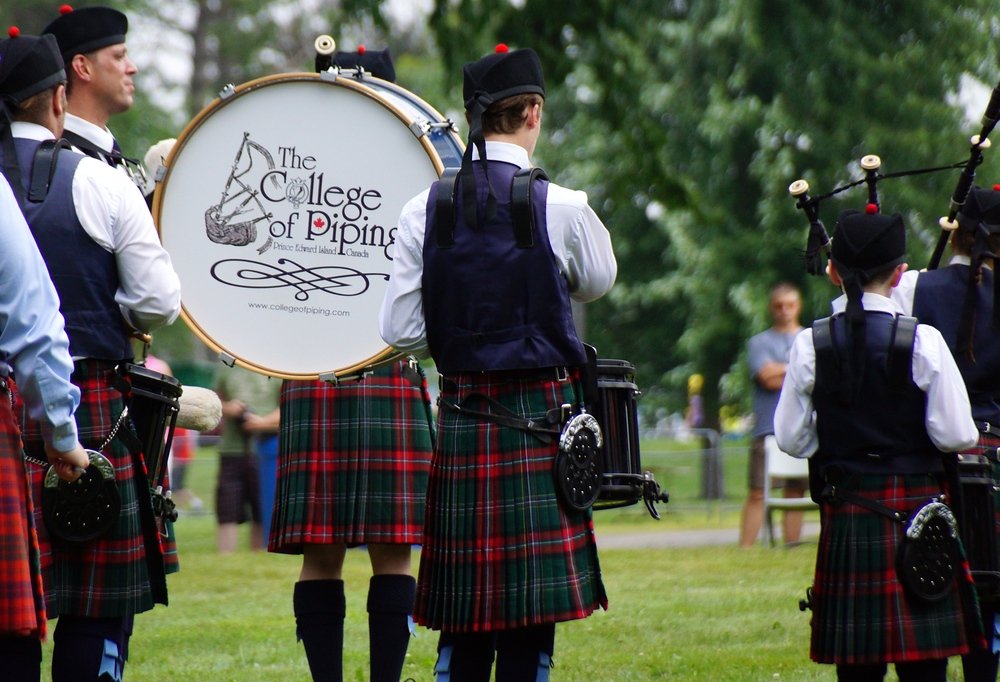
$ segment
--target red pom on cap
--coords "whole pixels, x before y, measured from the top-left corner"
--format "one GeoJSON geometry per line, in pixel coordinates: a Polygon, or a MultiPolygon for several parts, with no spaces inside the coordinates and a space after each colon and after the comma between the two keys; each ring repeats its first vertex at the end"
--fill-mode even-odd
{"type": "Polygon", "coordinates": [[[365,46],[362,44],[363,45],[358,45],[357,50],[358,53],[362,55],[365,54],[366,50],[365,46]]]}
{"type": "Polygon", "coordinates": [[[509,53],[509,47],[504,43],[498,43],[495,49],[495,53],[509,53]]]}
{"type": "Polygon", "coordinates": [[[20,31],[19,27],[15,26],[10,26],[7,32],[10,38],[15,38],[20,35],[20,31]]]}
{"type": "Polygon", "coordinates": [[[879,212],[879,208],[877,204],[873,203],[868,203],[865,208],[866,214],[871,215],[875,214],[879,212]]]}
{"type": "Polygon", "coordinates": [[[1000,191],[1000,184],[994,184],[993,186],[993,190],[996,191],[1000,191]]]}
{"type": "Polygon", "coordinates": [[[73,7],[68,4],[62,4],[59,9],[59,13],[62,15],[67,14],[73,11],[73,7]]]}

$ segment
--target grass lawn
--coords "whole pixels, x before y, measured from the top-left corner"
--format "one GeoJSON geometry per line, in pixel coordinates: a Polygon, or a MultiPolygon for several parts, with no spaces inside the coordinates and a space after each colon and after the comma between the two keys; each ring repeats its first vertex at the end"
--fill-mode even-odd
{"type": "MultiPolygon", "coordinates": [[[[811,579],[816,544],[808,543],[793,548],[772,550],[761,544],[747,551],[731,546],[684,548],[602,550],[600,557],[611,609],[557,628],[553,682],[623,680],[737,681],[742,680],[835,680],[833,667],[813,664],[808,658],[809,614],[800,612],[797,605],[811,579]]],[[[300,566],[300,557],[241,551],[222,557],[215,552],[215,522],[212,513],[186,513],[177,524],[183,570],[169,578],[170,605],[138,616],[125,680],[285,681],[310,679],[302,646],[296,642],[291,604],[292,587],[300,566]]],[[[745,488],[746,447],[740,443],[724,452],[724,499],[709,501],[698,499],[701,454],[669,443],[644,443],[644,464],[671,493],[671,503],[659,506],[664,519],[654,522],[640,505],[596,514],[598,535],[736,527],[745,488]]],[[[370,568],[364,550],[349,551],[344,573],[348,596],[344,669],[346,681],[368,679],[368,640],[365,604],[370,568]]],[[[432,682],[437,636],[422,628],[411,641],[404,676],[420,682],[432,682]]],[[[189,474],[190,484],[211,511],[216,464],[212,449],[202,449],[189,474]]],[[[949,679],[961,679],[960,666],[953,660],[949,679]]],[[[45,645],[45,680],[51,644],[45,645]]]]}

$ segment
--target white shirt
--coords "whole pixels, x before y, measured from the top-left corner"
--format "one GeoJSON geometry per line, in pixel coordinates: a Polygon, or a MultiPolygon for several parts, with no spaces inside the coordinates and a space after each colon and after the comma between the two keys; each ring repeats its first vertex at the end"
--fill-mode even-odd
{"type": "MultiPolygon", "coordinates": [[[[927,396],[925,424],[930,439],[938,449],[944,452],[961,451],[978,443],[979,433],[971,417],[971,407],[962,377],[942,336],[935,328],[920,324],[916,329],[911,369],[913,381],[927,396]]],[[[815,353],[812,330],[808,327],[798,334],[793,344],[774,420],[777,443],[782,450],[795,457],[811,457],[818,448],[816,420],[812,397],[815,381],[815,353]]],[[[899,306],[888,298],[873,293],[864,293],[862,303],[865,310],[901,314],[899,306]]],[[[842,312],[846,305],[846,297],[842,296],[833,302],[834,313],[842,312]]]]}
{"type": "MultiPolygon", "coordinates": [[[[904,272],[898,285],[891,291],[891,299],[899,305],[904,314],[908,315],[912,315],[916,287],[918,278],[922,271],[910,270],[904,272]]],[[[953,255],[948,265],[971,265],[971,260],[968,256],[962,255],[953,255]]]]}
{"type": "MultiPolygon", "coordinates": [[[[584,302],[599,298],[611,289],[617,274],[617,264],[613,253],[609,232],[588,204],[586,192],[571,190],[550,182],[547,195],[546,220],[549,240],[561,272],[566,277],[573,300],[584,302]]],[[[393,270],[382,304],[379,317],[380,332],[386,343],[401,351],[421,356],[427,355],[426,328],[422,305],[423,242],[429,189],[412,198],[403,208],[396,231],[393,270]]],[[[514,164],[521,168],[530,168],[531,164],[526,150],[518,145],[487,140],[487,156],[488,160],[514,164]]]]}
{"type": "MultiPolygon", "coordinates": [[[[169,256],[160,243],[150,212],[141,193],[128,177],[105,163],[85,156],[80,161],[72,183],[73,199],[78,219],[89,236],[105,250],[115,255],[120,284],[115,296],[124,317],[132,327],[144,332],[172,323],[180,313],[180,283],[169,256]]],[[[13,137],[43,141],[55,137],[47,128],[32,123],[14,122],[11,127],[13,137]]]]}
{"type": "Polygon", "coordinates": [[[65,116],[64,128],[69,131],[87,139],[98,147],[107,154],[111,155],[115,139],[109,128],[103,128],[91,122],[67,112],[65,116]]]}

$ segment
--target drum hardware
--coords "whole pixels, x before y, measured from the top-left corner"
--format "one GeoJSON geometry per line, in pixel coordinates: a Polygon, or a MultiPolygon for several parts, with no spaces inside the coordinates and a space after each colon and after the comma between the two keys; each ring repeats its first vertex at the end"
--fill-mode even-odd
{"type": "Polygon", "coordinates": [[[980,599],[995,602],[1000,598],[1000,559],[997,548],[996,519],[996,500],[997,484],[993,477],[993,464],[987,455],[959,454],[957,458],[957,494],[952,496],[960,535],[980,599]]]}
{"type": "MultiPolygon", "coordinates": [[[[611,509],[635,504],[641,499],[650,515],[657,520],[660,516],[655,506],[657,502],[667,503],[670,495],[662,489],[651,472],[642,470],[640,458],[637,399],[641,395],[634,381],[636,368],[631,363],[621,360],[592,358],[594,365],[590,371],[596,373],[597,395],[595,415],[601,427],[604,443],[601,449],[603,474],[599,493],[594,504],[594,510],[611,509]]],[[[588,354],[594,352],[588,348],[588,354]]]]}
{"type": "Polygon", "coordinates": [[[167,472],[168,457],[180,408],[179,400],[183,390],[179,381],[175,378],[134,363],[125,363],[119,370],[128,382],[126,401],[129,407],[133,426],[145,464],[152,506],[161,533],[165,533],[166,521],[177,521],[176,506],[169,491],[164,492],[164,483],[167,472]]]}
{"type": "Polygon", "coordinates": [[[811,610],[813,606],[812,601],[812,587],[806,589],[806,597],[799,600],[799,610],[803,612],[807,610],[811,610]]]}

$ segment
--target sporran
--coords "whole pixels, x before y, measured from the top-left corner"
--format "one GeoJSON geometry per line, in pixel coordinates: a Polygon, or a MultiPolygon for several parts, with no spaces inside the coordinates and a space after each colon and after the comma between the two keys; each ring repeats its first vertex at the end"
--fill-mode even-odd
{"type": "Polygon", "coordinates": [[[83,543],[102,536],[110,530],[117,522],[121,506],[121,500],[112,463],[102,454],[93,450],[87,450],[90,464],[75,482],[64,481],[59,478],[54,468],[50,467],[45,475],[42,492],[42,509],[44,522],[50,535],[57,539],[72,543],[83,543]]]}

